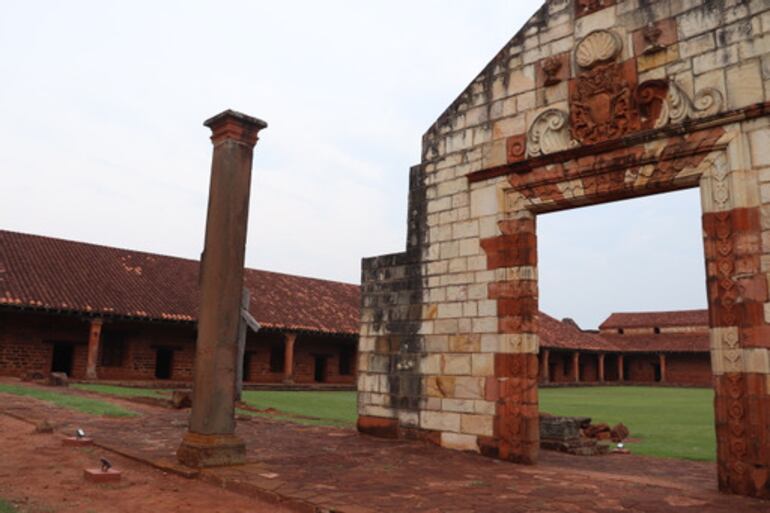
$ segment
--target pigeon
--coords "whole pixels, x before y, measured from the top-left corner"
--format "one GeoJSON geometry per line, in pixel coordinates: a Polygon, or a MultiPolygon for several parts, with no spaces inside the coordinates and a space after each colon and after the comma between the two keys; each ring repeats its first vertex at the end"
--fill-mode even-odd
{"type": "Polygon", "coordinates": [[[76,438],[80,439],[85,438],[86,434],[83,429],[79,429],[81,428],[77,429],[75,433],[76,437],[76,438]]]}
{"type": "Polygon", "coordinates": [[[104,472],[108,472],[112,467],[112,466],[111,462],[104,457],[102,457],[101,459],[100,457],[101,471],[104,472]]]}

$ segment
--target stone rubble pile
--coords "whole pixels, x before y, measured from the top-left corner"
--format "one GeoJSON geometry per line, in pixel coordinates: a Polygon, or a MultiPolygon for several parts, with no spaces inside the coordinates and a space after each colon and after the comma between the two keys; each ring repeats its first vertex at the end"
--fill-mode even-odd
{"type": "Polygon", "coordinates": [[[630,435],[628,428],[621,423],[611,428],[608,424],[591,424],[591,417],[576,417],[556,416],[540,413],[540,446],[544,449],[565,452],[570,454],[587,456],[607,454],[610,448],[610,442],[619,443],[630,435]]]}
{"type": "Polygon", "coordinates": [[[582,428],[582,437],[594,439],[601,441],[604,440],[609,440],[615,443],[621,442],[628,437],[630,433],[628,428],[624,424],[620,423],[611,428],[607,423],[591,424],[589,418],[589,424],[582,428]]]}

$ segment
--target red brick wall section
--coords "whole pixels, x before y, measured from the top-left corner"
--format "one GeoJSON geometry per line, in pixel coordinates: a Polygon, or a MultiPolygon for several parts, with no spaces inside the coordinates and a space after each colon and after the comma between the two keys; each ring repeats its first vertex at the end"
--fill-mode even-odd
{"type": "Polygon", "coordinates": [[[625,381],[655,383],[655,365],[659,363],[658,356],[653,354],[626,354],[624,357],[625,373],[624,377],[625,381]]]}
{"type": "MultiPolygon", "coordinates": [[[[315,355],[327,355],[326,366],[326,378],[325,383],[336,384],[355,384],[355,366],[356,362],[355,352],[351,360],[351,375],[340,375],[339,370],[339,361],[341,352],[346,346],[355,351],[355,346],[353,342],[337,338],[306,334],[298,334],[295,344],[294,373],[294,382],[302,384],[315,383],[315,355]]],[[[270,353],[273,346],[284,350],[284,334],[276,332],[261,332],[254,334],[250,334],[247,343],[247,351],[251,353],[250,362],[249,382],[260,383],[278,383],[283,381],[284,377],[283,371],[274,373],[270,368],[270,353]]]]}
{"type": "Polygon", "coordinates": [[[0,311],[0,375],[21,376],[28,371],[47,373],[51,370],[53,347],[54,342],[72,343],[74,348],[73,361],[73,373],[76,378],[85,374],[88,334],[89,326],[87,322],[72,318],[65,318],[55,321],[48,316],[27,313],[15,314],[0,311]]]}
{"type": "MultiPolygon", "coordinates": [[[[31,313],[1,312],[0,317],[0,375],[21,376],[32,370],[46,375],[52,368],[53,342],[67,342],[74,346],[72,378],[81,379],[85,377],[89,325],[86,319],[31,313]]],[[[195,355],[195,331],[190,325],[168,325],[122,322],[104,323],[102,344],[113,333],[120,334],[123,341],[123,365],[118,367],[104,367],[98,359],[97,372],[100,380],[155,380],[157,348],[161,347],[173,349],[171,380],[192,381],[195,355]]],[[[355,350],[355,341],[338,338],[299,334],[295,348],[295,381],[299,383],[314,383],[315,354],[327,355],[326,383],[351,384],[355,382],[355,353],[352,358],[350,375],[339,375],[339,358],[343,346],[355,350]]],[[[261,332],[249,335],[247,350],[253,353],[251,360],[251,382],[280,383],[283,379],[283,373],[271,373],[269,365],[270,345],[277,344],[283,347],[283,334],[274,332],[261,332]]]]}
{"type": "MultiPolygon", "coordinates": [[[[687,386],[709,387],[713,386],[710,359],[709,353],[666,353],[666,360],[667,371],[665,384],[687,386]]],[[[626,353],[624,357],[631,374],[625,376],[625,380],[641,383],[655,383],[654,365],[658,364],[658,356],[649,354],[636,354],[626,353]]],[[[572,374],[572,352],[557,351],[551,350],[549,357],[550,376],[549,383],[556,384],[571,384],[576,383],[572,374]]],[[[585,352],[580,355],[581,377],[580,383],[598,383],[598,354],[585,352]]],[[[610,383],[618,380],[617,353],[605,354],[605,382],[610,383]]],[[[539,382],[544,384],[544,377],[540,376],[539,382]]]]}
{"type": "Polygon", "coordinates": [[[587,383],[594,383],[599,381],[598,362],[598,355],[594,353],[582,353],[580,357],[580,381],[587,383]]]}
{"type": "Polygon", "coordinates": [[[712,386],[712,374],[709,354],[705,353],[668,353],[666,356],[666,382],[670,384],[708,387],[712,386]]]}
{"type": "Polygon", "coordinates": [[[549,356],[550,378],[550,383],[574,383],[574,378],[571,373],[572,369],[572,352],[567,352],[551,351],[549,356]]]}
{"type": "Polygon", "coordinates": [[[610,382],[619,380],[618,357],[617,353],[605,354],[605,381],[610,382]]]}

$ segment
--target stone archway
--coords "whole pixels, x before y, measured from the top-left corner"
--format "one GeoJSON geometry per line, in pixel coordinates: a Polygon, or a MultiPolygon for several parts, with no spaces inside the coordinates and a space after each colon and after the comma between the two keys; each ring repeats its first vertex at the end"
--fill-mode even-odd
{"type": "MultiPolygon", "coordinates": [[[[505,213],[498,224],[501,234],[479,241],[487,254],[487,267],[501,277],[489,285],[489,298],[496,300],[501,332],[509,351],[495,356],[495,374],[499,379],[496,417],[500,439],[496,448],[500,457],[534,463],[537,457],[536,433],[530,433],[538,407],[532,389],[536,387],[536,319],[538,311],[536,217],[541,213],[691,187],[700,187],[709,301],[713,367],[715,381],[718,440],[720,448],[720,481],[725,488],[749,494],[754,457],[762,452],[761,440],[767,440],[767,425],[756,425],[754,434],[747,414],[755,405],[761,415],[765,407],[750,402],[766,400],[767,351],[761,344],[764,321],[763,306],[767,298],[766,276],[760,270],[761,219],[756,186],[752,185],[742,164],[731,164],[727,154],[741,155],[742,134],[718,128],[695,129],[682,137],[665,136],[633,148],[557,162],[545,158],[528,174],[506,176],[507,180],[485,194],[502,192],[505,213]]],[[[469,175],[472,183],[484,184],[485,174],[469,175]]]]}
{"type": "Polygon", "coordinates": [[[770,498],[770,340],[768,281],[770,261],[770,188],[770,111],[759,59],[770,50],[770,38],[730,28],[736,17],[747,20],[770,9],[770,1],[753,7],[671,4],[667,2],[595,2],[550,0],[425,134],[423,162],[410,175],[409,231],[406,252],[364,260],[359,372],[359,430],[373,434],[426,439],[445,447],[475,451],[516,462],[536,463],[539,446],[536,217],[542,213],[687,188],[700,187],[707,272],[720,490],[770,498]],[[721,32],[725,48],[713,48],[707,42],[721,32]],[[743,60],[730,62],[732,50],[744,53],[743,60]]]}

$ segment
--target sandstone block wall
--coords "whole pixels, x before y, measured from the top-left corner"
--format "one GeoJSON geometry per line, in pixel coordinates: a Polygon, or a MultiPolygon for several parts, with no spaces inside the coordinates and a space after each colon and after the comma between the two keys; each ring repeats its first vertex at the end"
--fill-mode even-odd
{"type": "Polygon", "coordinates": [[[365,261],[359,404],[362,425],[396,436],[416,432],[444,446],[478,451],[516,461],[537,461],[537,276],[536,215],[545,212],[690,187],[702,189],[714,370],[717,377],[717,426],[720,448],[720,482],[724,490],[769,496],[768,479],[758,479],[770,471],[770,318],[767,291],[770,268],[770,122],[770,3],[766,0],[604,0],[548,0],[424,134],[422,162],[411,173],[411,201],[419,197],[420,215],[411,212],[406,254],[365,261]],[[403,269],[420,287],[411,286],[393,275],[403,269]],[[750,427],[747,408],[763,420],[750,427]]]}

